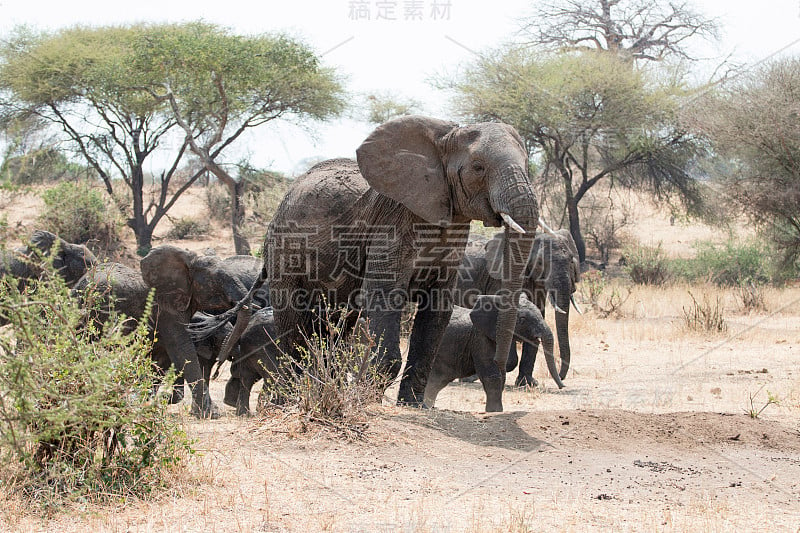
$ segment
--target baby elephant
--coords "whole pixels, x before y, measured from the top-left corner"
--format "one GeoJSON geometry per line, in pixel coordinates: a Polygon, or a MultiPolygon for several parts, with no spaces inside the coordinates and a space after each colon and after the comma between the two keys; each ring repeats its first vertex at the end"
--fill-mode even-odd
{"type": "Polygon", "coordinates": [[[273,311],[271,307],[266,307],[256,311],[252,316],[246,328],[237,342],[236,351],[231,356],[231,378],[225,386],[224,404],[236,407],[236,414],[241,416],[249,413],[249,402],[251,389],[258,380],[263,378],[267,384],[272,382],[271,373],[277,370],[277,365],[282,353],[278,346],[272,341],[277,338],[274,322],[273,311]]]}
{"type": "MultiPolygon", "coordinates": [[[[451,381],[477,373],[486,393],[486,412],[498,412],[503,410],[501,395],[505,382],[505,372],[513,369],[517,362],[517,357],[514,343],[505,371],[500,373],[494,360],[496,342],[495,335],[498,312],[499,297],[494,295],[480,295],[472,309],[455,307],[432,365],[424,395],[425,405],[433,408],[437,394],[451,381]]],[[[533,343],[541,340],[549,372],[559,388],[563,387],[554,358],[554,338],[537,307],[523,296],[520,301],[514,336],[515,341],[533,343]]]]}

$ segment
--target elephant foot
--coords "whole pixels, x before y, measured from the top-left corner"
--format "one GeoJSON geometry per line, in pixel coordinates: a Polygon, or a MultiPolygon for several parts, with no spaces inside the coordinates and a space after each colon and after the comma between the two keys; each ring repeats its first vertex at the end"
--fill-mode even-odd
{"type": "Polygon", "coordinates": [[[227,381],[225,388],[225,392],[223,400],[223,404],[233,407],[237,407],[239,402],[238,401],[240,390],[242,386],[241,381],[237,378],[232,377],[227,381]]]}
{"type": "Polygon", "coordinates": [[[429,407],[424,401],[424,390],[420,392],[417,392],[409,388],[405,389],[401,387],[398,396],[397,405],[400,406],[411,407],[423,409],[428,409],[429,407]]]}
{"type": "Polygon", "coordinates": [[[501,401],[496,401],[498,402],[487,402],[486,405],[485,410],[487,413],[490,412],[503,412],[503,406],[501,401]]]}
{"type": "Polygon", "coordinates": [[[529,387],[531,388],[539,386],[537,380],[531,376],[523,375],[518,375],[515,382],[515,386],[520,387],[529,387]]]}
{"type": "Polygon", "coordinates": [[[207,406],[205,408],[201,408],[197,403],[198,402],[193,402],[192,405],[191,414],[197,418],[202,419],[210,419],[214,420],[220,418],[220,413],[217,407],[214,403],[209,401],[207,406]]]}

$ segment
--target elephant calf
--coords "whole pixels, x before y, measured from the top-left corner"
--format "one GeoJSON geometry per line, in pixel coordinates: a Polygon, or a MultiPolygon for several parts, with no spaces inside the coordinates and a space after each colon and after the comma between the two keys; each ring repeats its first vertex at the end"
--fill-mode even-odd
{"type": "MultiPolygon", "coordinates": [[[[499,298],[492,295],[479,295],[476,300],[473,309],[455,307],[429,374],[424,396],[426,406],[433,407],[439,392],[451,381],[478,373],[486,395],[486,411],[503,411],[501,393],[505,383],[505,372],[499,373],[494,358],[496,344],[495,337],[499,298]]],[[[541,340],[549,372],[559,388],[563,388],[554,357],[554,338],[537,307],[524,297],[520,299],[514,335],[516,341],[531,342],[537,339],[541,340]]],[[[515,345],[513,345],[505,371],[513,370],[517,362],[515,345]]]]}
{"type": "Polygon", "coordinates": [[[266,383],[270,382],[270,373],[277,370],[279,359],[283,353],[273,341],[277,337],[272,308],[263,308],[256,311],[252,316],[246,328],[234,348],[239,351],[231,356],[231,378],[226,385],[224,403],[236,408],[236,414],[241,416],[249,413],[250,394],[252,387],[258,380],[263,378],[266,383]]]}

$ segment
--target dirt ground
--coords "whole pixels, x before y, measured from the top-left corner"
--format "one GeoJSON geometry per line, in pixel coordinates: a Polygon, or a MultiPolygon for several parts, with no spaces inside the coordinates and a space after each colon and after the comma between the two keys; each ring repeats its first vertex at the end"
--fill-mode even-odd
{"type": "MultiPolygon", "coordinates": [[[[115,506],[77,508],[45,522],[6,504],[0,529],[19,531],[362,531],[366,532],[513,531],[729,531],[800,531],[800,287],[766,290],[767,311],[745,313],[732,291],[692,286],[693,293],[718,295],[724,300],[728,331],[718,335],[689,333],[682,325],[682,308],[690,302],[686,286],[633,288],[622,309],[622,318],[600,318],[589,310],[582,316],[572,313],[572,365],[563,390],[556,389],[540,359],[535,374],[541,385],[531,390],[506,389],[503,414],[483,414],[484,395],[479,383],[453,383],[440,393],[436,409],[423,411],[392,406],[393,388],[381,406],[375,406],[363,439],[349,441],[318,428],[306,432],[271,417],[237,418],[227,406],[220,421],[197,421],[188,416],[186,405],[172,407],[184,421],[198,451],[186,475],[171,492],[154,499],[115,506]],[[747,411],[764,409],[755,419],[747,411]],[[767,405],[769,393],[780,402],[767,405]]],[[[666,215],[637,220],[636,234],[658,236],[670,250],[687,248],[691,240],[715,235],[709,228],[669,224],[666,215]]],[[[220,227],[207,240],[182,243],[193,249],[214,248],[222,255],[231,254],[230,235],[220,227]]],[[[28,201],[23,207],[3,206],[10,220],[29,220],[36,201],[28,201]]],[[[212,384],[212,396],[221,401],[225,374],[212,384]]]]}

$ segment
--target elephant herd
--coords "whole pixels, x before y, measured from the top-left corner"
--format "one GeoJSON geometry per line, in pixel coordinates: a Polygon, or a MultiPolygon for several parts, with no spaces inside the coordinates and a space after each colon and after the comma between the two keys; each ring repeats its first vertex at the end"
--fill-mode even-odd
{"type": "MultiPolygon", "coordinates": [[[[68,260],[61,260],[63,274],[78,292],[90,284],[115,294],[119,309],[130,317],[147,318],[154,332],[153,358],[162,371],[172,364],[191,390],[194,416],[217,418],[218,410],[209,396],[208,385],[213,364],[231,359],[231,378],[225,388],[224,403],[236,407],[237,414],[247,413],[251,386],[277,368],[281,357],[299,358],[305,333],[312,328],[315,312],[322,305],[357,309],[367,319],[370,334],[379,341],[372,356],[379,372],[390,380],[401,374],[400,317],[410,302],[416,309],[397,401],[402,405],[432,407],[439,391],[450,381],[477,373],[486,393],[486,411],[501,411],[506,371],[517,365],[516,341],[523,342],[517,385],[533,385],[532,369],[540,343],[553,381],[561,388],[570,363],[569,305],[580,275],[575,244],[568,232],[535,233],[539,222],[538,205],[528,172],[528,157],[521,138],[511,126],[500,123],[482,123],[464,126],[422,116],[405,116],[380,125],[356,150],[357,160],[335,159],[319,163],[298,179],[283,199],[268,229],[260,260],[249,256],[221,257],[196,253],[167,244],[155,247],[140,262],[140,271],[112,263],[98,263],[88,250],[75,248],[76,261],[85,267],[83,277],[67,272],[68,260]],[[466,251],[472,220],[505,229],[483,246],[466,251]],[[544,321],[545,303],[549,299],[556,312],[556,336],[544,321]],[[156,289],[153,317],[142,317],[149,289],[156,289]],[[555,355],[556,338],[560,354],[560,366],[555,355]],[[283,350],[278,350],[272,340],[279,339],[283,350]]],[[[182,395],[182,382],[172,396],[177,401],[182,395]]],[[[59,254],[75,245],[61,244],[59,254]]]]}

